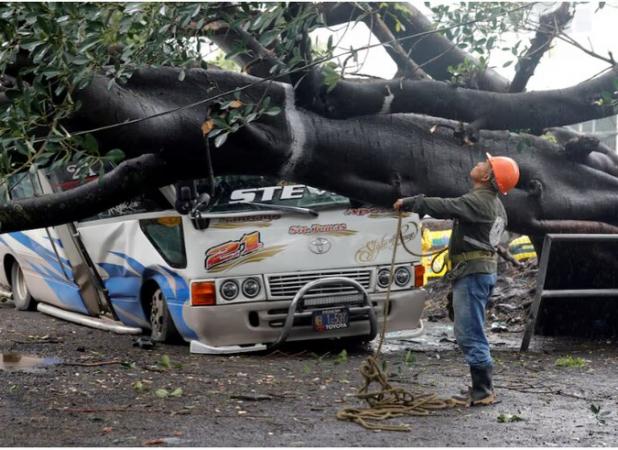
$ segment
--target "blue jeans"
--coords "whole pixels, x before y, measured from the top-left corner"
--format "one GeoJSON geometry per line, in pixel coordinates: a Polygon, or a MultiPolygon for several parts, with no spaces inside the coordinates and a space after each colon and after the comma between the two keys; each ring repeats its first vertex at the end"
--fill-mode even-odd
{"type": "Polygon", "coordinates": [[[490,296],[496,283],[497,275],[493,273],[475,273],[463,277],[455,281],[453,285],[454,331],[456,339],[466,361],[470,366],[483,367],[492,365],[492,361],[488,342],[484,331],[485,309],[490,296]]]}

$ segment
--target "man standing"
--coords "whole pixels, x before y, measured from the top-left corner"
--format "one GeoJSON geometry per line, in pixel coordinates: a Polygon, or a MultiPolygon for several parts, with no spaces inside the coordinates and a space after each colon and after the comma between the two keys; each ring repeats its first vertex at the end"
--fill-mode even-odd
{"type": "Polygon", "coordinates": [[[507,222],[506,213],[497,193],[507,194],[519,181],[519,167],[513,159],[506,157],[493,157],[487,153],[487,160],[477,164],[469,173],[473,186],[472,190],[459,198],[432,198],[421,195],[397,200],[393,206],[397,210],[416,212],[421,218],[426,214],[439,219],[454,219],[453,229],[449,242],[448,258],[451,266],[447,276],[453,283],[454,332],[459,346],[470,368],[472,387],[468,401],[470,405],[491,405],[496,399],[492,382],[492,361],[488,342],[484,331],[485,309],[497,278],[497,262],[496,249],[507,222]]]}

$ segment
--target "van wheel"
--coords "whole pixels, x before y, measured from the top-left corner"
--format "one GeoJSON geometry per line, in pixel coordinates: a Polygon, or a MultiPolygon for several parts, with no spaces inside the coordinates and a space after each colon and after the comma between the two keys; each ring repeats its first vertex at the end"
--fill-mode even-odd
{"type": "Polygon", "coordinates": [[[174,324],[166,304],[162,290],[158,288],[152,293],[151,300],[150,318],[151,332],[151,339],[156,342],[170,342],[177,341],[179,337],[179,334],[174,324]]]}
{"type": "Polygon", "coordinates": [[[29,292],[28,288],[25,281],[25,277],[21,268],[17,262],[14,262],[11,268],[11,284],[13,301],[16,309],[21,311],[34,310],[35,308],[35,301],[29,292]]]}

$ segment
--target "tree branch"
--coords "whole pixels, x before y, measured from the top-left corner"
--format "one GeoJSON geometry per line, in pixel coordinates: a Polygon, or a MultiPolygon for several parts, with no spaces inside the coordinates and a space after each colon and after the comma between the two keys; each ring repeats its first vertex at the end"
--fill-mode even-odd
{"type": "Polygon", "coordinates": [[[572,19],[573,15],[570,11],[570,3],[564,1],[557,9],[541,16],[539,20],[539,24],[537,32],[535,36],[532,40],[529,48],[525,55],[521,57],[517,65],[517,71],[509,88],[509,92],[523,92],[529,80],[532,76],[544,53],[548,50],[553,39],[568,23],[572,19]]]}
{"type": "MultiPolygon", "coordinates": [[[[204,30],[208,32],[209,37],[224,53],[229,54],[235,53],[241,48],[247,48],[249,52],[236,53],[232,59],[240,65],[243,71],[251,75],[263,78],[271,75],[271,68],[276,65],[283,66],[284,64],[275,56],[273,52],[261,45],[259,41],[246,31],[238,27],[233,27],[223,20],[219,20],[208,23],[204,26],[204,30]]],[[[284,82],[292,82],[289,78],[282,77],[280,80],[284,82]]]]}
{"type": "Polygon", "coordinates": [[[20,230],[38,228],[62,224],[91,216],[103,210],[114,206],[134,195],[146,192],[174,181],[178,175],[163,158],[154,154],[147,154],[125,161],[98,180],[94,180],[76,188],[64,192],[45,195],[11,202],[0,207],[0,232],[5,233],[20,230]]]}
{"type": "MultiPolygon", "coordinates": [[[[454,45],[440,33],[431,33],[404,40],[401,45],[407,54],[432,77],[437,80],[447,80],[451,78],[451,74],[448,70],[448,66],[456,66],[467,60],[478,63],[476,58],[454,45]]],[[[420,33],[429,33],[434,29],[433,24],[416,8],[408,3],[401,3],[399,9],[389,8],[390,14],[384,18],[385,25],[397,39],[420,33]],[[404,26],[397,32],[396,19],[404,26]]],[[[366,21],[366,12],[357,7],[354,3],[324,3],[319,6],[328,25],[337,25],[359,17],[366,21]]],[[[498,92],[507,92],[509,84],[508,80],[492,70],[486,68],[476,79],[479,89],[498,92]]]]}
{"type": "Polygon", "coordinates": [[[406,78],[419,80],[426,79],[430,79],[429,75],[423,70],[411,59],[406,51],[398,41],[384,21],[377,12],[372,15],[372,25],[370,28],[374,35],[382,42],[392,42],[384,46],[385,50],[397,65],[399,74],[406,78]]]}
{"type": "Polygon", "coordinates": [[[609,116],[616,113],[615,101],[605,102],[606,95],[615,91],[615,81],[618,77],[618,66],[607,73],[595,79],[564,89],[514,94],[507,94],[458,88],[440,81],[413,81],[409,80],[391,81],[340,80],[331,92],[327,93],[318,77],[313,81],[317,99],[312,105],[312,110],[329,117],[341,119],[348,117],[381,113],[398,113],[411,112],[466,122],[484,119],[483,127],[487,129],[518,129],[527,128],[538,129],[575,123],[609,116]]]}

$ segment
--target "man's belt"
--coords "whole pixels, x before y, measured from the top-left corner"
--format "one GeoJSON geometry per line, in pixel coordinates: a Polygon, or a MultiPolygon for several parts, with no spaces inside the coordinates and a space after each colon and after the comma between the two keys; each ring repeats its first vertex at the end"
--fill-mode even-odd
{"type": "Polygon", "coordinates": [[[473,260],[493,260],[496,253],[488,251],[479,250],[475,251],[464,252],[456,255],[452,255],[450,258],[453,264],[456,264],[473,260]]]}

